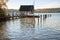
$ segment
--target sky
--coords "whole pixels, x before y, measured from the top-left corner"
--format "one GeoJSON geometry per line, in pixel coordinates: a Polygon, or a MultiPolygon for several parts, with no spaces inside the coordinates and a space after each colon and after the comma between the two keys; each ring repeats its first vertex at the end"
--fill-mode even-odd
{"type": "Polygon", "coordinates": [[[9,0],[7,3],[8,9],[19,9],[20,7],[20,5],[34,5],[34,8],[37,9],[50,8],[60,8],[60,0],[9,0]],[[34,1],[35,1],[35,2],[34,3],[34,1]]]}

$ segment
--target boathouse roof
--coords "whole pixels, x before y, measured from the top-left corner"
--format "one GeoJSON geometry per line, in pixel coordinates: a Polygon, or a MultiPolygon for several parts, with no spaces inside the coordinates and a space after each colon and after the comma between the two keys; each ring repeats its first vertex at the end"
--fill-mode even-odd
{"type": "Polygon", "coordinates": [[[19,11],[34,11],[34,5],[21,5],[19,11]]]}

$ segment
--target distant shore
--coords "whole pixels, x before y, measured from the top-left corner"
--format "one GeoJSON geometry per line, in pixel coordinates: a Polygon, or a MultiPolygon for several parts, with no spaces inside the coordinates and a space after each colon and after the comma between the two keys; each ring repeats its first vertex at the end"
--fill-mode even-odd
{"type": "Polygon", "coordinates": [[[37,9],[33,12],[38,13],[60,13],[60,8],[48,8],[44,9],[37,9]]]}
{"type": "MultiPolygon", "coordinates": [[[[36,9],[35,8],[34,13],[60,13],[60,8],[47,8],[43,9],[36,9]]],[[[20,9],[16,10],[18,9],[8,9],[8,12],[18,12],[19,10],[20,9]]]]}

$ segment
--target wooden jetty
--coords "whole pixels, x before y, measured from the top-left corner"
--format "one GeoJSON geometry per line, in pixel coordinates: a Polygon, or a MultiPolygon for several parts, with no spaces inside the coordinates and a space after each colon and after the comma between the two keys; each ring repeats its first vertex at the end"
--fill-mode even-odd
{"type": "Polygon", "coordinates": [[[34,17],[35,18],[39,18],[41,16],[35,15],[20,15],[20,18],[24,18],[28,17],[29,18],[33,18],[34,17]]]}

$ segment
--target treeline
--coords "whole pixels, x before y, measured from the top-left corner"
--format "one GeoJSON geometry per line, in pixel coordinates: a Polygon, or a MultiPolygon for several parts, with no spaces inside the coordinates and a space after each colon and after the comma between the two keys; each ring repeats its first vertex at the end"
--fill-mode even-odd
{"type": "Polygon", "coordinates": [[[49,8],[45,9],[37,9],[33,12],[44,13],[60,13],[60,8],[49,8]]]}

